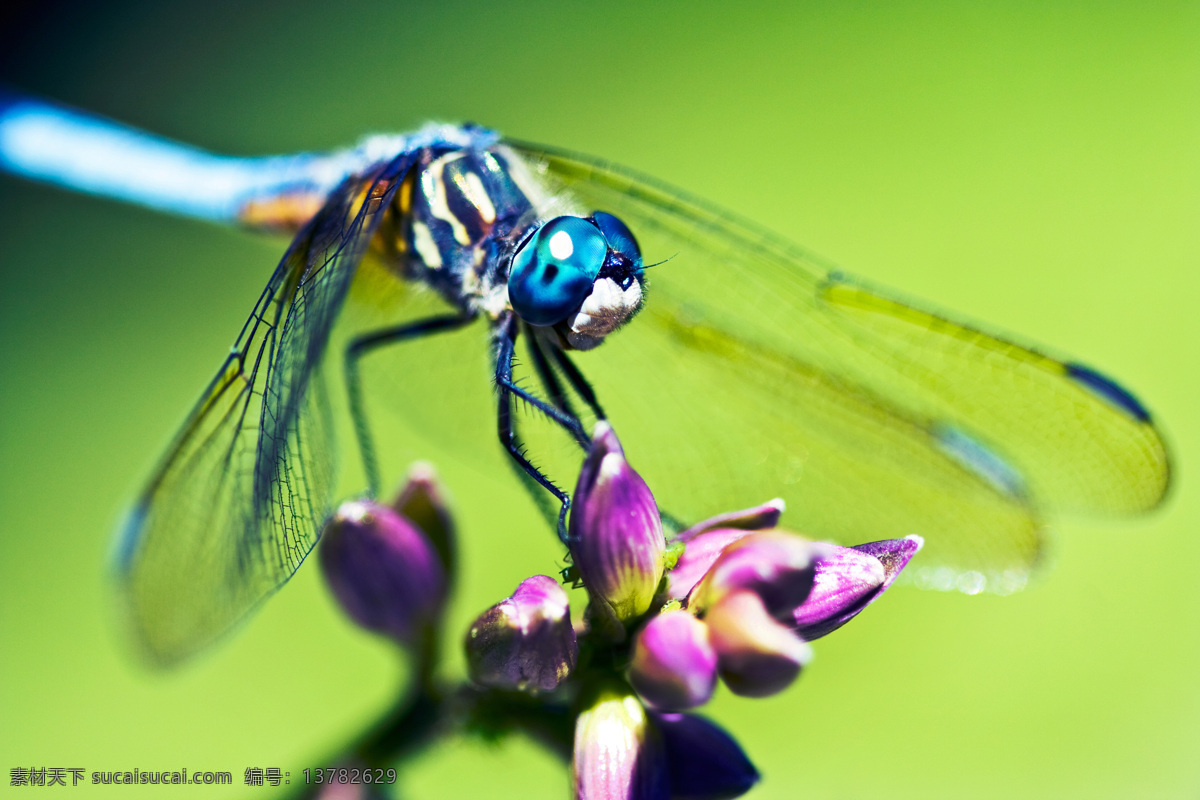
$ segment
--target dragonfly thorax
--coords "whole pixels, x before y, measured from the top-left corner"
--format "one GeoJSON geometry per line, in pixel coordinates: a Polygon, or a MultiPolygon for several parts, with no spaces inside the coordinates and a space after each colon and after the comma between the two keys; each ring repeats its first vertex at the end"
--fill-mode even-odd
{"type": "Polygon", "coordinates": [[[499,146],[479,149],[465,148],[445,152],[429,151],[405,178],[395,198],[395,250],[404,276],[431,286],[465,312],[495,318],[511,310],[528,324],[554,333],[562,349],[592,350],[635,315],[643,303],[642,258],[635,236],[616,216],[598,211],[587,217],[570,214],[546,219],[538,212],[555,202],[510,149],[499,146]]]}
{"type": "Polygon", "coordinates": [[[506,307],[504,292],[506,267],[515,244],[536,217],[529,197],[511,176],[508,158],[512,157],[501,149],[465,149],[439,153],[432,151],[407,174],[393,202],[395,254],[403,277],[427,284],[464,312],[494,316],[506,307]]]}

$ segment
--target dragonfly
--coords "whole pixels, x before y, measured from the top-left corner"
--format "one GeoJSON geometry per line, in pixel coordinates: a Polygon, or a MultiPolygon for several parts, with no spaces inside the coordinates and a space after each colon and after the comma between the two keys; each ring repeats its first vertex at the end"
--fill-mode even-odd
{"type": "Polygon", "coordinates": [[[1149,411],[1130,391],[1092,367],[994,334],[873,286],[747,220],[649,176],[588,156],[509,139],[481,126],[430,125],[410,134],[373,136],[344,151],[263,157],[220,156],[46,101],[11,94],[0,98],[0,166],[10,173],[195,218],[293,235],[239,334],[136,501],[119,539],[118,576],[138,637],[152,661],[178,663],[219,637],[289,579],[316,542],[334,499],[335,428],[329,399],[339,384],[325,378],[334,327],[367,264],[382,265],[387,282],[424,289],[430,312],[397,316],[344,344],[342,382],[369,491],[378,494],[381,480],[360,378],[373,353],[473,328],[490,364],[497,437],[518,473],[546,501],[562,538],[571,498],[522,434],[519,405],[584,449],[594,420],[610,420],[670,519],[680,525],[778,494],[788,504],[790,526],[815,538],[851,543],[920,534],[926,543],[915,580],[933,588],[1006,593],[1020,589],[1040,561],[1047,519],[1062,512],[1122,517],[1158,506],[1171,482],[1168,449],[1149,411]]]}

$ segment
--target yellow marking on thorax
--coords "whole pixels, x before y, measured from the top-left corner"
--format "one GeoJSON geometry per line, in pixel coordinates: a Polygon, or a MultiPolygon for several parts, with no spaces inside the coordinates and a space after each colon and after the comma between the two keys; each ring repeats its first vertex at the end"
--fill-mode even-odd
{"type": "Polygon", "coordinates": [[[415,182],[416,170],[412,170],[405,177],[398,191],[398,201],[399,209],[402,214],[407,214],[411,211],[413,190],[415,182]]]}
{"type": "Polygon", "coordinates": [[[386,242],[381,249],[393,258],[402,259],[408,251],[407,229],[412,205],[412,199],[416,178],[416,170],[410,170],[403,179],[393,200],[392,207],[389,211],[385,225],[381,227],[380,233],[386,238],[386,242]]]}
{"type": "Polygon", "coordinates": [[[475,172],[468,172],[464,175],[460,174],[455,177],[456,184],[463,194],[479,212],[481,217],[486,224],[491,225],[496,219],[495,208],[488,195],[480,177],[475,172]]]}
{"type": "Polygon", "coordinates": [[[431,213],[435,218],[443,220],[450,225],[455,240],[463,246],[470,244],[468,232],[461,222],[449,209],[444,178],[444,167],[451,161],[462,157],[462,153],[452,153],[435,160],[426,167],[421,176],[422,190],[428,201],[431,213]]]}
{"type": "Polygon", "coordinates": [[[443,265],[440,252],[429,228],[425,223],[415,220],[412,224],[412,230],[414,247],[426,266],[432,269],[440,269],[443,265]]]}

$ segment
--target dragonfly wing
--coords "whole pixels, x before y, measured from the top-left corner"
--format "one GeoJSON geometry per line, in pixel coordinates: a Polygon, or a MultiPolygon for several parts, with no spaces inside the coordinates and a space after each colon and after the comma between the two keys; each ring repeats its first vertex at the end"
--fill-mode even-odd
{"type": "Polygon", "coordinates": [[[789,501],[788,523],[814,536],[852,543],[915,533],[927,538],[921,560],[929,582],[1002,591],[1020,586],[1038,556],[1042,512],[1063,510],[1116,514],[1146,510],[1160,502],[1170,478],[1166,449],[1146,410],[1128,393],[1099,373],[926,311],[848,279],[815,257],[741,219],[644,176],[585,157],[515,144],[556,196],[572,193],[586,211],[605,210],[621,216],[638,237],[647,263],[671,259],[647,271],[647,303],[640,315],[596,352],[579,358],[634,459],[665,507],[689,520],[780,495],[789,501]]]}
{"type": "Polygon", "coordinates": [[[134,628],[152,661],[177,662],[218,636],[290,577],[314,545],[330,504],[334,468],[331,418],[321,368],[330,331],[347,294],[348,287],[394,192],[414,160],[410,154],[405,154],[343,184],[299,233],[276,269],[224,364],[201,398],[131,514],[122,537],[118,565],[134,628]]]}

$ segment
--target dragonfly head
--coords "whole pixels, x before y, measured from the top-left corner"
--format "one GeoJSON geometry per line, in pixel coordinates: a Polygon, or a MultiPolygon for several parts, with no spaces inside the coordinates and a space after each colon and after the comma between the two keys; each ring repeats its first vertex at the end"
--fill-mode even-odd
{"type": "Polygon", "coordinates": [[[591,217],[563,216],[548,220],[525,237],[513,256],[508,278],[508,296],[513,309],[529,324],[555,328],[567,345],[580,351],[597,347],[606,336],[630,320],[642,306],[642,258],[635,238],[626,226],[613,215],[597,211],[591,217]]]}

